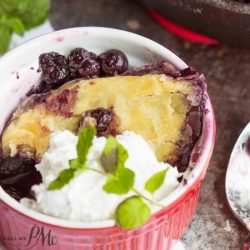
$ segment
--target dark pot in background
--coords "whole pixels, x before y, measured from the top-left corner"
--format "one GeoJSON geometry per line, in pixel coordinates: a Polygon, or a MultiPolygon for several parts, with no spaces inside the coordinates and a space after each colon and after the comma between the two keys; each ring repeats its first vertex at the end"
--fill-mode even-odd
{"type": "Polygon", "coordinates": [[[186,28],[198,33],[220,41],[241,47],[250,48],[250,3],[237,2],[232,0],[138,0],[144,5],[157,11],[157,12],[173,22],[186,28]]]}

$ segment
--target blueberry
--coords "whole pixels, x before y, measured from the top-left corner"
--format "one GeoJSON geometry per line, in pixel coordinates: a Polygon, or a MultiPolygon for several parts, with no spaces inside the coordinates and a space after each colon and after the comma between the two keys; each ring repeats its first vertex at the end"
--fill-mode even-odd
{"type": "Polygon", "coordinates": [[[86,50],[82,48],[77,48],[73,50],[72,50],[68,58],[70,71],[71,73],[71,79],[82,78],[88,79],[91,78],[99,77],[101,73],[100,63],[99,62],[96,55],[93,53],[86,50]]]}
{"type": "Polygon", "coordinates": [[[19,156],[21,155],[17,155],[13,157],[8,156],[7,158],[0,158],[0,179],[8,178],[11,177],[28,172],[33,169],[36,163],[35,159],[19,156]]]}
{"type": "Polygon", "coordinates": [[[101,63],[101,67],[104,74],[108,76],[119,75],[125,72],[128,68],[128,60],[126,56],[122,51],[115,49],[111,49],[99,55],[101,56],[99,56],[101,63]]]}
{"type": "Polygon", "coordinates": [[[91,53],[83,48],[77,48],[73,49],[70,53],[70,54],[68,58],[69,62],[69,66],[72,67],[76,67],[76,68],[81,65],[83,61],[93,56],[94,54],[91,53]]]}
{"type": "Polygon", "coordinates": [[[81,127],[84,123],[85,119],[89,118],[90,117],[95,119],[96,123],[97,135],[100,136],[102,132],[106,131],[113,120],[114,116],[114,115],[110,110],[102,108],[99,108],[91,110],[85,112],[83,115],[83,117],[81,123],[81,127]]]}
{"type": "Polygon", "coordinates": [[[101,70],[100,63],[96,60],[90,58],[90,59],[85,60],[82,64],[83,65],[79,68],[78,72],[80,76],[81,77],[89,79],[90,78],[95,78],[100,76],[101,74],[101,70]]]}
{"type": "Polygon", "coordinates": [[[59,54],[55,52],[51,52],[49,53],[41,54],[39,58],[39,66],[42,72],[42,79],[46,84],[55,85],[58,87],[69,79],[69,73],[68,62],[66,58],[62,55],[59,54]]]}
{"type": "Polygon", "coordinates": [[[97,121],[97,131],[99,132],[101,132],[105,131],[113,119],[113,113],[111,111],[101,108],[100,108],[90,111],[91,117],[95,118],[97,121]]]}

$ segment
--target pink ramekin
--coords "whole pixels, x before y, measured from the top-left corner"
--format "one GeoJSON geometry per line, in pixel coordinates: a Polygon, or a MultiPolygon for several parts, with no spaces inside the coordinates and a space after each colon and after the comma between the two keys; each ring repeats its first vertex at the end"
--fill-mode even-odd
{"type": "MultiPolygon", "coordinates": [[[[213,150],[215,138],[215,120],[212,106],[208,96],[205,104],[206,108],[204,113],[203,132],[201,138],[197,143],[193,152],[195,162],[191,162],[192,167],[187,179],[187,183],[181,183],[178,188],[162,201],[165,208],[154,214],[149,222],[142,227],[132,230],[123,230],[115,226],[113,220],[108,220],[92,222],[72,222],[50,217],[24,207],[5,193],[0,186],[0,240],[9,249],[50,249],[75,250],[79,249],[90,250],[170,250],[174,240],[178,240],[183,234],[191,220],[196,208],[201,184],[204,178],[213,150]]],[[[168,61],[181,70],[188,66],[179,58],[167,49],[151,40],[132,33],[108,28],[85,27],[62,30],[39,37],[24,44],[11,51],[0,59],[0,78],[1,82],[0,101],[0,131],[1,131],[11,112],[33,84],[38,82],[40,74],[36,70],[38,66],[38,57],[41,53],[55,51],[67,55],[71,49],[77,47],[83,47],[91,51],[98,53],[111,48],[117,48],[123,51],[127,55],[132,66],[137,66],[163,60],[168,61]]]]}

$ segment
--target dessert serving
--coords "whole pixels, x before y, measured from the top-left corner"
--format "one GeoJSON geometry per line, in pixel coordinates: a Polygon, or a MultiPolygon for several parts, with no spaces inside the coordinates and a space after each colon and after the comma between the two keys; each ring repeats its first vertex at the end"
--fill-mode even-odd
{"type": "MultiPolygon", "coordinates": [[[[212,151],[214,140],[214,117],[206,89],[205,79],[203,75],[190,68],[172,53],[154,42],[134,34],[105,28],[76,28],[53,33],[29,42],[6,55],[0,62],[0,73],[9,72],[3,79],[3,86],[0,95],[1,146],[0,169],[0,235],[29,235],[35,225],[49,233],[57,239],[57,249],[72,249],[76,246],[87,249],[170,249],[173,241],[180,238],[191,219],[198,200],[199,191],[212,151]]],[[[49,249],[41,239],[35,243],[40,245],[36,249],[49,249]]],[[[30,245],[28,241],[21,246],[30,245]]]]}
{"type": "Polygon", "coordinates": [[[41,83],[30,90],[14,112],[2,133],[2,155],[0,169],[1,186],[17,200],[26,197],[21,203],[44,213],[61,218],[79,220],[113,219],[117,207],[126,198],[130,198],[142,193],[142,199],[154,205],[155,201],[150,201],[150,191],[146,187],[147,179],[154,175],[158,188],[152,191],[152,199],[159,201],[179,185],[177,179],[182,180],[182,174],[188,167],[192,150],[201,133],[205,85],[203,76],[190,69],[179,71],[172,65],[164,61],[138,68],[129,68],[127,57],[121,50],[112,49],[97,55],[82,48],[74,48],[67,57],[54,52],[39,55],[39,71],[41,71],[41,83]],[[106,156],[106,161],[102,162],[103,152],[112,137],[122,147],[127,156],[123,163],[127,171],[121,184],[111,182],[112,178],[118,177],[119,147],[106,156]],[[73,166],[71,162],[78,157],[80,159],[85,153],[86,163],[76,163],[82,166],[73,166]],[[89,144],[93,145],[87,149],[89,154],[79,151],[79,145],[89,144]],[[95,130],[91,140],[87,136],[91,127],[95,130]],[[86,194],[79,200],[79,192],[86,194]],[[128,182],[134,182],[136,189],[128,182]],[[70,168],[80,168],[71,172],[70,168]],[[60,186],[50,188],[52,184],[60,186]],[[75,175],[69,177],[62,174],[75,175]],[[106,211],[103,204],[107,206],[106,211]],[[77,134],[79,139],[77,144],[77,134]]]}

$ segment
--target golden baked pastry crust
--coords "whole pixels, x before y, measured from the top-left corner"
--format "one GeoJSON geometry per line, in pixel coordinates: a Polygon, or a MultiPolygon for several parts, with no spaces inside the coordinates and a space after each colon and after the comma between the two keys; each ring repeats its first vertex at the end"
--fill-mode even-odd
{"type": "MultiPolygon", "coordinates": [[[[191,79],[183,77],[175,78],[167,76],[163,74],[148,74],[140,76],[118,76],[85,80],[79,80],[67,83],[60,88],[44,95],[43,98],[35,95],[28,98],[17,110],[2,135],[2,147],[3,155],[16,155],[20,150],[30,156],[35,155],[38,160],[48,148],[50,133],[60,130],[67,129],[77,133],[83,114],[88,111],[100,108],[111,110],[116,118],[116,133],[121,133],[126,130],[133,131],[142,136],[152,147],[160,161],[166,161],[174,164],[179,161],[180,154],[186,150],[193,142],[192,126],[187,124],[189,114],[195,112],[199,114],[202,112],[203,89],[191,79]]],[[[197,116],[197,121],[201,123],[201,117],[197,116]]]]}

